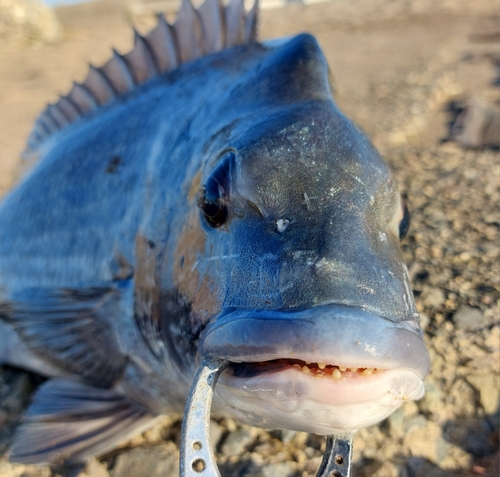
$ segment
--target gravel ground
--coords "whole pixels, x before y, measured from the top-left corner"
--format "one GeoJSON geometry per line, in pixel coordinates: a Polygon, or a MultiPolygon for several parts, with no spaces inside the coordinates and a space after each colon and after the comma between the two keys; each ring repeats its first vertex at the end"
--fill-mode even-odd
{"type": "MultiPolygon", "coordinates": [[[[452,105],[475,97],[496,108],[500,102],[497,9],[496,1],[421,2],[378,0],[374,8],[365,2],[338,1],[333,3],[264,11],[262,18],[262,38],[286,35],[306,30],[314,33],[323,47],[335,77],[338,103],[368,134],[395,171],[412,213],[412,226],[403,246],[433,363],[432,372],[426,380],[427,394],[420,402],[409,402],[384,422],[355,434],[353,476],[426,477],[485,475],[498,477],[500,366],[499,276],[500,168],[498,149],[466,149],[448,140],[452,105]]],[[[97,46],[115,44],[125,50],[130,41],[125,23],[115,4],[65,8],[57,12],[67,32],[62,43],[30,49],[0,49],[0,142],[0,191],[11,187],[18,155],[33,119],[45,101],[54,99],[54,92],[67,90],[71,79],[84,76],[83,60],[103,61],[108,54],[97,46]]],[[[325,446],[323,437],[287,431],[266,431],[225,420],[212,421],[212,435],[222,476],[283,477],[314,476],[325,446]]],[[[154,428],[98,460],[94,459],[83,469],[54,469],[9,464],[5,457],[0,458],[0,475],[8,477],[90,476],[105,477],[177,476],[179,416],[164,417],[154,428]]],[[[0,452],[6,452],[13,430],[41,378],[7,367],[0,369],[0,452]]]]}

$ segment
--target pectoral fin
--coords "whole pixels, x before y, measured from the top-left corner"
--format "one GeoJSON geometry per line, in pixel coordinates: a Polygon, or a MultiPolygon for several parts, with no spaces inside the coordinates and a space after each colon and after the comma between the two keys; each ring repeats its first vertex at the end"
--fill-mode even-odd
{"type": "Polygon", "coordinates": [[[60,463],[73,464],[83,462],[90,457],[104,453],[132,435],[141,432],[151,425],[154,416],[146,410],[127,400],[113,391],[92,387],[82,383],[59,379],[53,379],[42,385],[37,392],[25,416],[24,421],[18,429],[10,453],[10,460],[25,464],[47,464],[60,463]]]}
{"type": "MultiPolygon", "coordinates": [[[[0,304],[0,320],[5,320],[20,337],[30,351],[45,363],[61,370],[60,374],[78,377],[88,383],[99,387],[110,388],[121,375],[127,363],[127,358],[120,348],[110,320],[119,320],[124,308],[125,293],[117,285],[107,287],[92,287],[80,289],[58,289],[40,288],[26,289],[15,293],[9,301],[0,304]]],[[[23,362],[20,356],[18,362],[23,362]]]]}

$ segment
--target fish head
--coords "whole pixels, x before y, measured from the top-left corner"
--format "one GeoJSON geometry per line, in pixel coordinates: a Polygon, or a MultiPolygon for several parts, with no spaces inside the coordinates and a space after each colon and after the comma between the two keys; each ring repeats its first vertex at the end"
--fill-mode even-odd
{"type": "Polygon", "coordinates": [[[194,218],[198,244],[184,268],[184,280],[191,280],[192,312],[202,317],[196,338],[198,358],[221,357],[232,362],[221,376],[215,394],[214,408],[247,423],[269,428],[284,428],[326,434],[356,430],[382,420],[406,400],[420,398],[424,393],[423,379],[429,370],[429,356],[424,341],[399,243],[407,223],[407,212],[392,172],[364,134],[341,113],[333,101],[326,64],[316,41],[305,34],[277,47],[243,95],[226,103],[226,112],[236,105],[248,114],[214,136],[200,177],[194,218]]]}

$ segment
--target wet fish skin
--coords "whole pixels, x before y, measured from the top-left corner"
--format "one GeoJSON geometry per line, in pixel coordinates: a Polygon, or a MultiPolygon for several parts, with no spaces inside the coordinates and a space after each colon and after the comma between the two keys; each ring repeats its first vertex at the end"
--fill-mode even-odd
{"type": "MultiPolygon", "coordinates": [[[[328,80],[328,67],[317,41],[308,34],[263,44],[249,43],[189,62],[138,87],[121,100],[108,105],[46,139],[37,150],[40,161],[19,186],[0,203],[0,360],[33,369],[52,378],[38,391],[11,449],[11,459],[23,462],[78,462],[112,447],[120,440],[152,423],[156,415],[182,410],[193,377],[203,357],[215,355],[237,362],[269,361],[278,358],[387,369],[386,382],[364,381],[390,395],[391,402],[368,404],[311,402],[311,394],[330,394],[330,382],[308,380],[289,371],[268,374],[242,383],[223,375],[213,403],[218,410],[256,425],[285,427],[322,433],[367,425],[389,414],[406,396],[393,394],[403,382],[413,398],[419,397],[429,362],[398,242],[398,228],[402,215],[401,199],[391,172],[365,136],[336,108],[328,80]],[[219,227],[212,227],[201,209],[212,179],[216,181],[228,219],[219,227]],[[269,386],[269,395],[251,394],[261,379],[269,386]],[[336,416],[347,412],[362,418],[343,421],[336,416]],[[307,343],[295,338],[305,332],[307,343]]],[[[342,388],[348,397],[356,392],[342,388]]]]}

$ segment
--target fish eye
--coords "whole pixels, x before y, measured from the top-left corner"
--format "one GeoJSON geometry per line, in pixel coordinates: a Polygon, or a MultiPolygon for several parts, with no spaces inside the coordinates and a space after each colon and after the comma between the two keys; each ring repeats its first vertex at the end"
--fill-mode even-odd
{"type": "Polygon", "coordinates": [[[216,228],[220,227],[227,221],[228,215],[228,210],[227,206],[224,202],[224,192],[219,185],[214,179],[209,178],[203,189],[203,194],[199,202],[199,205],[207,222],[211,227],[216,228]]]}
{"type": "Polygon", "coordinates": [[[198,202],[198,204],[202,211],[206,221],[211,227],[216,228],[220,227],[227,222],[229,215],[229,211],[227,201],[229,194],[229,180],[231,169],[231,165],[234,158],[234,153],[227,153],[206,181],[202,189],[202,195],[198,202]]]}
{"type": "Polygon", "coordinates": [[[410,216],[408,208],[404,199],[402,198],[401,197],[402,209],[401,215],[402,215],[401,219],[399,223],[399,237],[401,241],[406,235],[409,229],[410,223],[410,216]]]}

